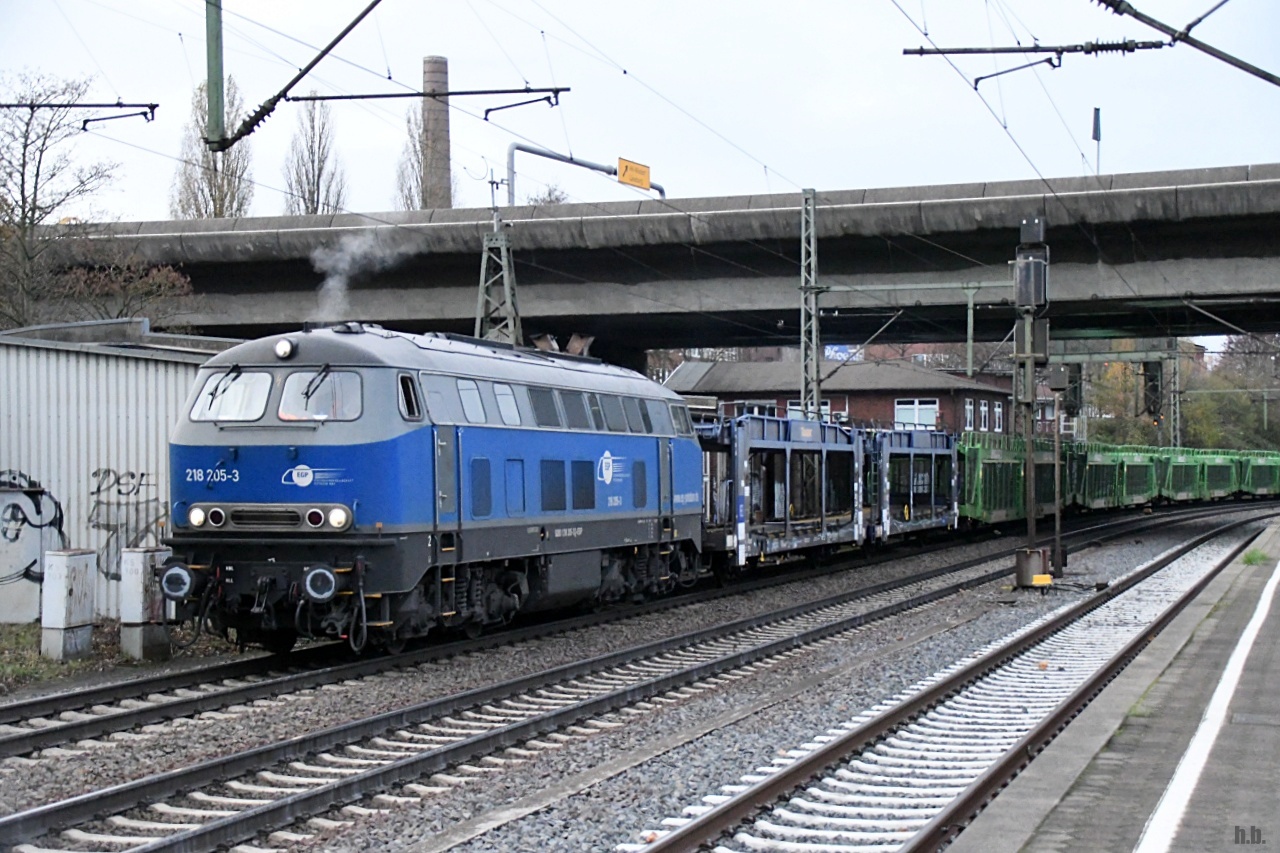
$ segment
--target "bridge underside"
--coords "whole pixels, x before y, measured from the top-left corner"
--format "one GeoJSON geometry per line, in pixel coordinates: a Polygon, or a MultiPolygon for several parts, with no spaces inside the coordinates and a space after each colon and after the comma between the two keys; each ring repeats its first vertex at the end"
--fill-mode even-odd
{"type": "MultiPolygon", "coordinates": [[[[521,250],[514,237],[520,307],[526,333],[591,334],[598,340],[592,352],[604,356],[654,348],[793,345],[799,342],[799,260],[796,240],[766,239],[703,244],[521,250]]],[[[1058,225],[1047,234],[1052,255],[1049,316],[1054,337],[1157,337],[1232,334],[1236,327],[1255,332],[1280,332],[1280,213],[1215,220],[1184,220],[1105,225],[1058,225]]],[[[956,341],[965,339],[969,295],[973,295],[975,338],[1001,341],[1013,325],[1009,266],[1019,236],[1015,228],[990,228],[957,234],[826,237],[819,244],[819,283],[832,289],[820,297],[822,339],[829,343],[861,343],[876,332],[881,342],[956,341]]],[[[317,293],[322,278],[305,259],[183,265],[204,305],[189,322],[209,334],[251,336],[296,328],[305,321],[339,319],[321,315],[317,293]]],[[[479,245],[474,252],[419,254],[376,276],[352,282],[341,315],[411,331],[472,332],[480,258],[479,245]]]]}

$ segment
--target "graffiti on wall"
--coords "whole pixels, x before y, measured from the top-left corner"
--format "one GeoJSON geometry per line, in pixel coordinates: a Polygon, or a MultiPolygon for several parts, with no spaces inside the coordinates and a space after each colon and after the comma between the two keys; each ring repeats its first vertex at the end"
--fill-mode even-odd
{"type": "Polygon", "coordinates": [[[26,581],[38,583],[42,580],[39,560],[41,532],[52,533],[61,549],[67,547],[67,538],[64,529],[65,519],[62,506],[53,495],[41,487],[40,483],[23,472],[15,470],[2,470],[0,474],[0,586],[26,581]],[[36,558],[30,557],[33,547],[36,558]]]}
{"type": "Polygon", "coordinates": [[[156,491],[156,481],[150,473],[103,468],[92,471],[88,523],[92,528],[108,532],[107,540],[97,554],[99,570],[110,580],[119,580],[121,549],[157,543],[165,511],[156,491]]]}

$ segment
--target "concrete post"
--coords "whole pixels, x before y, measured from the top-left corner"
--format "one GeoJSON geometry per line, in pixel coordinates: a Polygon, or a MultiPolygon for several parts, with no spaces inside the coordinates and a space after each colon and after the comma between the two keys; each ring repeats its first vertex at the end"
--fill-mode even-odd
{"type": "Polygon", "coordinates": [[[94,578],[97,568],[97,553],[89,550],[48,551],[45,561],[45,575],[42,587],[42,633],[41,652],[43,656],[58,660],[86,657],[91,652],[94,609],[94,578]]]}
{"type": "MultiPolygon", "coordinates": [[[[447,209],[452,207],[451,188],[451,162],[448,97],[424,97],[422,108],[422,204],[424,209],[447,209]]],[[[430,56],[423,59],[423,93],[448,92],[448,62],[446,57],[430,56]]]]}
{"type": "Polygon", "coordinates": [[[164,628],[166,602],[161,593],[154,570],[163,564],[173,552],[167,548],[124,548],[121,557],[121,596],[120,605],[122,653],[135,660],[168,660],[171,654],[170,644],[164,628]]]}

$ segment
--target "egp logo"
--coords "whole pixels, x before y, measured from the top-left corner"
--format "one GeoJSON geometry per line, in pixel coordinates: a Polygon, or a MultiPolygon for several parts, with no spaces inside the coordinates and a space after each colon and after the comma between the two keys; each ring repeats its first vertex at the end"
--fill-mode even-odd
{"type": "Polygon", "coordinates": [[[607,485],[611,484],[615,481],[621,481],[627,479],[627,472],[624,457],[613,456],[607,449],[597,461],[596,472],[597,480],[607,485]]]}
{"type": "Polygon", "coordinates": [[[614,460],[610,452],[606,450],[602,456],[598,461],[597,470],[597,478],[606,484],[612,484],[614,473],[614,460]]]}
{"type": "Polygon", "coordinates": [[[282,477],[282,483],[288,485],[295,485],[301,487],[307,487],[313,482],[314,476],[313,470],[308,466],[303,463],[285,471],[282,477]]]}

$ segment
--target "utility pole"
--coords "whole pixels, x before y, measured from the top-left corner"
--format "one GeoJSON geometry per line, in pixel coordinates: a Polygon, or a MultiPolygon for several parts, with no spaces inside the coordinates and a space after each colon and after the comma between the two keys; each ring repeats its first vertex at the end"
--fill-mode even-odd
{"type": "Polygon", "coordinates": [[[820,362],[822,353],[820,340],[817,271],[816,194],[815,189],[803,189],[801,220],[801,278],[800,282],[801,304],[801,360],[802,364],[801,407],[804,417],[818,419],[821,414],[820,362]]]}
{"type": "Polygon", "coordinates": [[[474,337],[519,346],[524,342],[520,317],[516,300],[516,281],[508,233],[504,229],[496,199],[497,189],[501,182],[490,179],[493,220],[493,232],[484,235],[482,257],[474,332],[474,337]]]}
{"type": "Polygon", "coordinates": [[[1035,448],[1036,365],[1038,360],[1047,361],[1048,345],[1047,321],[1037,321],[1036,314],[1048,304],[1048,275],[1049,249],[1045,242],[1045,225],[1043,217],[1030,217],[1022,221],[1014,263],[1015,301],[1018,317],[1014,335],[1017,370],[1015,385],[1016,402],[1022,419],[1022,432],[1025,445],[1025,508],[1027,523],[1027,543],[1025,548],[1017,552],[1015,568],[1018,586],[1031,586],[1034,576],[1045,573],[1045,550],[1037,547],[1037,502],[1035,448]]]}

